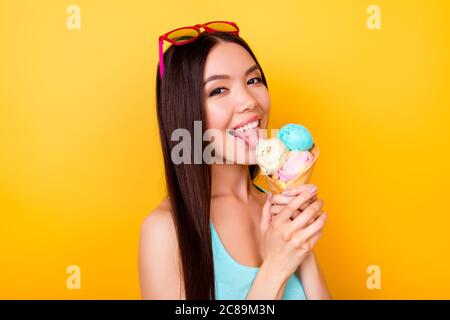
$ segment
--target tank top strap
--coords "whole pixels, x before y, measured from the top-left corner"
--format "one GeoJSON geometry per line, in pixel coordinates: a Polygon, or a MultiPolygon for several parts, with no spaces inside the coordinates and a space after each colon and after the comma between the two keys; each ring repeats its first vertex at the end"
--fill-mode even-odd
{"type": "Polygon", "coordinates": [[[256,188],[262,192],[267,193],[269,193],[261,187],[255,184],[253,184],[256,188]]]}

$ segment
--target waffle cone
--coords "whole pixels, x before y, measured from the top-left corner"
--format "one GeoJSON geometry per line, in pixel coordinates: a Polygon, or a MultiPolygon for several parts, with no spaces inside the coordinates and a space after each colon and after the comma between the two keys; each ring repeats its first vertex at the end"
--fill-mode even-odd
{"type": "Polygon", "coordinates": [[[282,180],[276,180],[266,175],[265,178],[270,190],[274,194],[278,194],[284,191],[285,189],[303,184],[309,183],[316,161],[319,155],[319,147],[314,145],[309,151],[311,152],[314,158],[311,164],[300,174],[294,179],[287,182],[283,182],[282,180]]]}

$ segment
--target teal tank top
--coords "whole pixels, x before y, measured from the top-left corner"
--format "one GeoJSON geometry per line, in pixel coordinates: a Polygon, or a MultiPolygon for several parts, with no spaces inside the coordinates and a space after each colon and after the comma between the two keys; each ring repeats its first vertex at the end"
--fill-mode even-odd
{"type": "MultiPolygon", "coordinates": [[[[248,293],[252,285],[254,279],[260,268],[242,265],[232,258],[224,246],[211,220],[210,223],[214,264],[215,294],[217,300],[245,300],[248,293]]],[[[306,300],[306,298],[301,281],[297,275],[293,273],[286,284],[282,298],[284,300],[306,300]]],[[[255,185],[261,191],[266,192],[266,191],[255,185]]]]}

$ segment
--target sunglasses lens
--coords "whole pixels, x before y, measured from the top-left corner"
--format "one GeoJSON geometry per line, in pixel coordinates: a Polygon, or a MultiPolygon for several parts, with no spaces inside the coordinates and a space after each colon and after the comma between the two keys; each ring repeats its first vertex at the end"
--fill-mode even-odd
{"type": "Polygon", "coordinates": [[[186,29],[182,29],[171,32],[167,37],[171,40],[178,43],[182,43],[198,36],[198,34],[197,30],[190,28],[184,28],[186,29]]]}
{"type": "Polygon", "coordinates": [[[207,23],[207,27],[213,29],[217,31],[228,32],[236,32],[239,30],[233,25],[228,23],[222,22],[213,22],[208,24],[207,23]]]}

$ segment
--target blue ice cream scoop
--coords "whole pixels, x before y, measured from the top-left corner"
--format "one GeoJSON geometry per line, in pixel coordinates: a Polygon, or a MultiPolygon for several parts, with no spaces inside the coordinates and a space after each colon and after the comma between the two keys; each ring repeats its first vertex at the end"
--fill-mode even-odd
{"type": "Polygon", "coordinates": [[[290,151],[306,151],[310,149],[314,144],[312,136],[308,130],[304,126],[296,124],[287,124],[280,129],[278,135],[278,139],[280,139],[290,151]]]}

